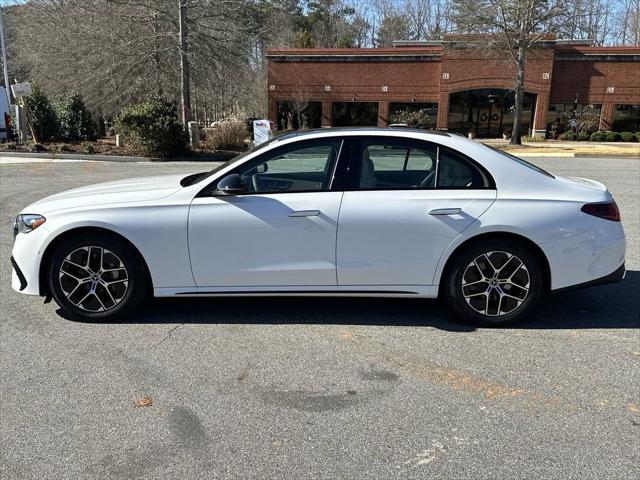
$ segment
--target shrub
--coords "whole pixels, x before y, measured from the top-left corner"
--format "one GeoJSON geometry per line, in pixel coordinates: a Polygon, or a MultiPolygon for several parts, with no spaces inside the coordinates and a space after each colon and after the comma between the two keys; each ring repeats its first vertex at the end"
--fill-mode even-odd
{"type": "Polygon", "coordinates": [[[81,96],[76,93],[71,92],[57,96],[54,100],[53,105],[58,121],[58,125],[57,138],[64,141],[77,141],[94,139],[96,135],[96,128],[92,118],[81,96]]]}
{"type": "Polygon", "coordinates": [[[635,133],[636,141],[640,142],[640,131],[639,131],[635,133]]]}
{"type": "Polygon", "coordinates": [[[93,144],[89,142],[84,142],[81,147],[83,152],[89,154],[93,154],[95,153],[95,149],[93,144]]]}
{"type": "Polygon", "coordinates": [[[542,136],[532,136],[526,135],[521,137],[521,140],[526,143],[537,143],[546,141],[546,138],[542,136]]]}
{"type": "Polygon", "coordinates": [[[635,141],[635,136],[633,132],[622,132],[621,131],[620,136],[621,141],[626,142],[631,142],[635,141]]]}
{"type": "Polygon", "coordinates": [[[584,132],[584,131],[578,133],[577,138],[578,141],[589,141],[591,136],[589,132],[584,132]]]}
{"type": "Polygon", "coordinates": [[[561,134],[557,137],[561,140],[569,141],[573,141],[577,140],[577,136],[575,132],[572,131],[568,131],[561,134]]]}
{"type": "Polygon", "coordinates": [[[591,141],[598,142],[602,142],[606,141],[606,133],[601,131],[596,131],[591,134],[590,139],[591,141]]]}
{"type": "Polygon", "coordinates": [[[124,136],[126,142],[142,155],[163,157],[180,155],[187,152],[188,137],[181,124],[178,120],[177,109],[173,101],[160,95],[154,95],[141,103],[125,107],[116,119],[116,131],[124,136]]]}
{"type": "Polygon", "coordinates": [[[60,144],[55,147],[55,150],[61,153],[73,153],[74,151],[69,145],[65,144],[60,144]]]}
{"type": "Polygon", "coordinates": [[[607,142],[615,142],[620,141],[620,134],[616,132],[605,132],[607,142]]]}
{"type": "Polygon", "coordinates": [[[39,153],[47,151],[47,150],[42,144],[38,143],[32,143],[28,146],[28,150],[33,153],[39,153]]]}
{"type": "MultiPolygon", "coordinates": [[[[58,128],[58,122],[55,111],[51,102],[38,85],[34,84],[32,94],[24,99],[28,111],[29,119],[33,128],[37,141],[40,142],[49,140],[57,134],[58,128]]],[[[31,131],[28,135],[31,136],[31,131]]]]}
{"type": "Polygon", "coordinates": [[[246,147],[244,142],[247,135],[245,126],[242,122],[236,121],[231,121],[229,122],[223,122],[210,129],[207,129],[206,134],[205,145],[208,149],[215,150],[242,150],[246,147]]]}
{"type": "Polygon", "coordinates": [[[598,128],[600,118],[600,114],[586,111],[575,114],[575,129],[577,133],[586,132],[592,132],[598,128]]]}
{"type": "Polygon", "coordinates": [[[405,109],[389,115],[389,124],[405,124],[409,127],[416,128],[430,129],[433,125],[426,109],[413,110],[409,109],[405,109]]]}

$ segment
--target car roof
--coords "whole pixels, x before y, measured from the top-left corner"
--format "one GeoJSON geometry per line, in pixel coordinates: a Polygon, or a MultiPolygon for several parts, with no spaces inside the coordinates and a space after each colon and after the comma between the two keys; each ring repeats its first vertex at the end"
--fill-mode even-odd
{"type": "Polygon", "coordinates": [[[377,135],[382,133],[386,134],[390,132],[416,133],[429,136],[432,135],[443,137],[450,137],[453,135],[445,131],[429,130],[407,127],[328,127],[324,128],[319,128],[304,130],[296,130],[281,134],[277,138],[281,140],[304,137],[313,135],[335,133],[357,135],[377,135]]]}

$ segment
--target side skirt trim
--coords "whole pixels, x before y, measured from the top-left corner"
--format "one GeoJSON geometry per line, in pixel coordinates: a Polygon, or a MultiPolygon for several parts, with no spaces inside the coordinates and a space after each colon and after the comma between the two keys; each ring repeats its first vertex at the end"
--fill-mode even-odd
{"type": "Polygon", "coordinates": [[[335,295],[335,296],[356,294],[361,295],[373,295],[377,294],[390,295],[417,295],[417,292],[405,291],[367,290],[302,290],[298,291],[290,290],[277,290],[273,291],[266,290],[262,291],[209,291],[179,292],[174,295],[190,295],[188,296],[201,295],[209,296],[216,295],[222,295],[226,296],[233,295],[243,296],[252,295],[293,295],[310,294],[335,295]]]}

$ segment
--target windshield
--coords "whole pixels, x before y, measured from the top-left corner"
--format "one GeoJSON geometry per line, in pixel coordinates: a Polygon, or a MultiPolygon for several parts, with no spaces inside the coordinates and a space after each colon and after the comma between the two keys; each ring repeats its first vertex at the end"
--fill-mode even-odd
{"type": "Polygon", "coordinates": [[[264,148],[278,140],[278,137],[274,137],[259,145],[257,145],[235,157],[217,166],[209,171],[190,175],[182,179],[180,183],[184,187],[192,185],[201,181],[211,176],[217,172],[228,166],[236,163],[242,160],[249,155],[264,148]]]}
{"type": "Polygon", "coordinates": [[[484,146],[520,164],[547,176],[555,179],[555,176],[541,168],[526,161],[518,157],[499,149],[485,144],[484,146]]]}

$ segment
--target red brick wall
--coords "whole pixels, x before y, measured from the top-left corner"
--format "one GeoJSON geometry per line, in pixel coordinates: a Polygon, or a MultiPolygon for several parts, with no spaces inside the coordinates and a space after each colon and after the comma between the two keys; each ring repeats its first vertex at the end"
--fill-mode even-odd
{"type": "Polygon", "coordinates": [[[431,61],[423,62],[388,62],[384,63],[364,62],[268,62],[268,83],[276,88],[269,90],[269,97],[279,100],[294,100],[302,95],[309,100],[320,100],[329,99],[337,101],[351,101],[355,94],[357,101],[411,101],[414,97],[418,101],[438,102],[440,63],[431,61]],[[330,93],[324,90],[325,85],[330,85],[330,93]],[[383,84],[387,86],[387,92],[382,91],[383,84]]]}
{"type": "MultiPolygon", "coordinates": [[[[442,61],[442,73],[449,73],[449,79],[443,78],[441,82],[442,91],[450,92],[464,90],[482,88],[512,88],[514,83],[515,66],[511,58],[496,58],[496,55],[484,51],[445,49],[442,61]]],[[[530,54],[527,59],[525,67],[525,89],[531,93],[548,92],[551,85],[550,79],[543,79],[543,73],[548,73],[553,76],[553,50],[539,50],[530,54]]]]}
{"type": "Polygon", "coordinates": [[[556,60],[554,67],[555,74],[553,78],[550,103],[573,103],[578,93],[578,103],[591,103],[598,104],[607,103],[630,104],[640,104],[640,62],[572,60],[556,60]],[[607,93],[607,87],[614,87],[614,93],[607,93]]]}

